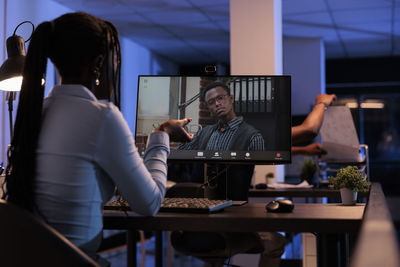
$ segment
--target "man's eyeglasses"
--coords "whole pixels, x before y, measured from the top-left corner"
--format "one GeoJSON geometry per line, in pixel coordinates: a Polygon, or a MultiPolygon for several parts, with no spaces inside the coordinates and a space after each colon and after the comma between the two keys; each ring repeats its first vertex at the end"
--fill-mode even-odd
{"type": "Polygon", "coordinates": [[[207,101],[206,102],[208,106],[210,106],[216,104],[217,100],[219,102],[217,103],[222,103],[225,99],[226,95],[227,96],[229,95],[227,94],[223,95],[220,95],[214,98],[210,99],[207,101]]]}

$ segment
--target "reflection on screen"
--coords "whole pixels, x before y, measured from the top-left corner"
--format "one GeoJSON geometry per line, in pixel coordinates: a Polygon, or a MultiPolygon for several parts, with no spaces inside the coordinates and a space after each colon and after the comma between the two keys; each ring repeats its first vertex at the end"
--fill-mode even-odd
{"type": "Polygon", "coordinates": [[[226,76],[212,77],[190,76],[139,76],[136,130],[136,142],[140,151],[144,151],[147,135],[161,123],[169,119],[175,119],[189,117],[193,119],[185,129],[194,136],[191,142],[171,144],[171,152],[168,160],[187,161],[234,162],[258,164],[283,163],[291,162],[291,99],[290,76],[226,76]]]}

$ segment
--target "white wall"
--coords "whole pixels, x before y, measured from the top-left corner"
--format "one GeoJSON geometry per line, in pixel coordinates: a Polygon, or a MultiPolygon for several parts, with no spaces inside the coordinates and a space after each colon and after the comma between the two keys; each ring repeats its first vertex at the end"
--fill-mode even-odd
{"type": "Polygon", "coordinates": [[[315,96],[322,93],[325,93],[325,55],[323,41],[318,38],[303,38],[285,37],[283,40],[283,66],[284,74],[292,75],[292,115],[304,115],[310,112],[315,103],[315,96]]]}
{"type": "Polygon", "coordinates": [[[258,75],[277,75],[282,74],[282,5],[281,0],[253,0],[249,1],[237,0],[230,0],[230,49],[231,75],[258,75]]]}

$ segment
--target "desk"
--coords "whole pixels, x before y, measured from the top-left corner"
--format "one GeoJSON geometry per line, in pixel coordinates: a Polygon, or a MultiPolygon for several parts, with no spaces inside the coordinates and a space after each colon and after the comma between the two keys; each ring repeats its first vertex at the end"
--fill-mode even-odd
{"type": "MultiPolygon", "coordinates": [[[[340,190],[335,189],[321,188],[296,188],[276,189],[272,189],[266,188],[268,189],[249,189],[249,197],[290,197],[288,198],[295,197],[309,197],[314,198],[319,197],[340,198],[340,190]]],[[[359,192],[357,197],[367,197],[369,193],[367,192],[359,192]]]]}
{"type": "MultiPolygon", "coordinates": [[[[265,204],[247,204],[242,206],[234,206],[227,208],[222,212],[210,214],[176,213],[159,212],[156,216],[152,217],[141,216],[131,212],[125,213],[121,211],[104,211],[103,221],[104,223],[104,229],[153,230],[165,231],[182,230],[186,231],[233,232],[251,232],[274,231],[295,232],[340,233],[351,234],[357,232],[360,227],[363,216],[365,204],[358,204],[354,206],[342,206],[339,204],[296,204],[292,213],[267,213],[265,209],[265,204]]],[[[128,266],[136,266],[136,259],[129,259],[129,255],[134,253],[128,253],[128,266]]],[[[161,253],[156,254],[156,262],[161,262],[161,253]]],[[[137,246],[128,241],[128,251],[132,251],[131,245],[137,246]]]]}

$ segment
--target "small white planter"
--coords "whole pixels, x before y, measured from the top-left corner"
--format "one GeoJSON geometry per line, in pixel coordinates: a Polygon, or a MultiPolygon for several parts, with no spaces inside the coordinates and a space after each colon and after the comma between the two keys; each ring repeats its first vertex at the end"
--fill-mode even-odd
{"type": "Polygon", "coordinates": [[[342,204],[345,205],[355,205],[357,201],[357,193],[359,192],[355,192],[350,189],[346,188],[342,188],[340,189],[342,204]]]}

